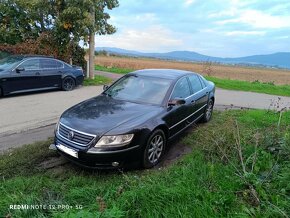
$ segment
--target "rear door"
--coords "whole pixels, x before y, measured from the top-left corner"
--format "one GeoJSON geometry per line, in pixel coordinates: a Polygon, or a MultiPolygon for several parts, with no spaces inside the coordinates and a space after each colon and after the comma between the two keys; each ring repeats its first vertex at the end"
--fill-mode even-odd
{"type": "Polygon", "coordinates": [[[41,72],[39,64],[39,60],[38,58],[34,58],[32,59],[26,60],[22,63],[15,69],[12,71],[8,82],[9,85],[8,90],[10,93],[14,92],[25,91],[35,89],[37,89],[41,87],[40,80],[40,72],[41,72]],[[21,68],[21,71],[16,70],[21,68]]]}
{"type": "Polygon", "coordinates": [[[40,61],[40,66],[42,71],[41,74],[41,79],[43,87],[50,88],[59,88],[61,87],[62,75],[64,68],[64,64],[61,62],[57,60],[49,58],[41,58],[40,61]]]}
{"type": "Polygon", "coordinates": [[[183,99],[187,102],[183,105],[178,105],[170,107],[168,107],[168,113],[164,118],[169,127],[170,135],[171,136],[175,135],[177,133],[183,129],[189,124],[187,120],[190,115],[191,111],[190,110],[190,102],[188,98],[189,95],[190,97],[191,92],[189,84],[187,77],[181,77],[176,83],[172,91],[171,95],[170,100],[176,99],[178,98],[183,99]]]}
{"type": "Polygon", "coordinates": [[[192,122],[203,114],[208,101],[208,94],[206,91],[206,87],[201,82],[199,78],[199,76],[193,74],[193,75],[188,76],[189,82],[190,82],[191,90],[192,95],[189,98],[189,99],[191,103],[191,111],[194,115],[192,116],[190,121],[192,122]]]}

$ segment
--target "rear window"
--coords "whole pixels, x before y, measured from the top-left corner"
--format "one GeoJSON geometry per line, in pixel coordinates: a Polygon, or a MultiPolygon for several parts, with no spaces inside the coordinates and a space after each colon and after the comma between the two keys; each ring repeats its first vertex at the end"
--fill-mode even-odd
{"type": "Polygon", "coordinates": [[[60,62],[52,59],[41,59],[40,61],[40,65],[42,69],[54,69],[63,68],[63,63],[60,62]]]}

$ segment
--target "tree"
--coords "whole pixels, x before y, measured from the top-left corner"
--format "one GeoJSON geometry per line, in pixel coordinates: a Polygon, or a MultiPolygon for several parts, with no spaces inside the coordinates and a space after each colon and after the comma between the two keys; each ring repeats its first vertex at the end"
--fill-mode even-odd
{"type": "MultiPolygon", "coordinates": [[[[30,49],[27,49],[27,52],[35,51],[36,52],[47,52],[47,50],[34,48],[33,43],[33,39],[36,46],[39,41],[41,46],[43,41],[37,40],[40,37],[45,38],[49,38],[48,48],[56,48],[58,51],[51,51],[51,53],[63,58],[67,61],[68,56],[73,56],[75,51],[80,49],[78,44],[81,39],[90,44],[90,49],[94,51],[94,38],[95,34],[111,34],[115,32],[116,28],[108,23],[110,16],[106,11],[119,6],[118,0],[83,0],[81,1],[73,0],[0,0],[0,44],[3,49],[3,44],[19,44],[22,52],[25,52],[25,42],[29,40],[30,49]]],[[[90,58],[90,63],[92,67],[90,73],[90,77],[93,77],[94,52],[90,58]]],[[[8,46],[10,50],[16,51],[17,46],[8,46]]]]}
{"type": "Polygon", "coordinates": [[[22,42],[26,39],[36,39],[41,33],[46,31],[52,27],[52,23],[54,19],[53,8],[52,1],[48,0],[33,0],[29,1],[21,0],[0,0],[0,43],[14,44],[22,42]]]}
{"type": "Polygon", "coordinates": [[[116,32],[116,28],[107,22],[110,17],[109,14],[103,11],[106,9],[112,10],[114,8],[119,6],[118,0],[93,0],[92,2],[92,6],[90,11],[91,17],[91,21],[92,25],[89,29],[90,33],[89,38],[89,76],[92,80],[94,77],[94,69],[95,47],[95,34],[103,35],[106,34],[112,34],[116,32]]]}

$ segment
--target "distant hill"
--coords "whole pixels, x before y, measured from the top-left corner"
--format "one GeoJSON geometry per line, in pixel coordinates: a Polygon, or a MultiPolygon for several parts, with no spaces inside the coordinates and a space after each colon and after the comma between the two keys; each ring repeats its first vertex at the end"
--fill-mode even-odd
{"type": "Polygon", "coordinates": [[[290,52],[281,52],[272,54],[262,55],[257,55],[235,58],[223,58],[204,55],[195,52],[189,51],[175,51],[164,53],[147,53],[110,47],[96,47],[96,51],[104,50],[111,54],[123,55],[127,56],[138,57],[149,57],[153,58],[174,60],[181,61],[185,61],[202,62],[206,61],[217,62],[223,64],[231,64],[253,66],[269,67],[278,68],[286,68],[290,69],[290,52]]]}

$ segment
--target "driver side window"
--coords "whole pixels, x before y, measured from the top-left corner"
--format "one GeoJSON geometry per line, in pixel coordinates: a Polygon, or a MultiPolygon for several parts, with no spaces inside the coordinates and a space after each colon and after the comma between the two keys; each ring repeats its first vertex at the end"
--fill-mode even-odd
{"type": "Polygon", "coordinates": [[[184,78],[179,79],[176,84],[172,93],[171,98],[172,99],[179,98],[183,98],[181,99],[188,97],[190,94],[190,89],[187,78],[186,77],[182,77],[184,78]]]}
{"type": "Polygon", "coordinates": [[[19,66],[19,68],[23,68],[26,70],[24,71],[31,70],[39,70],[40,68],[39,59],[31,59],[33,60],[28,60],[23,63],[19,66]]]}

